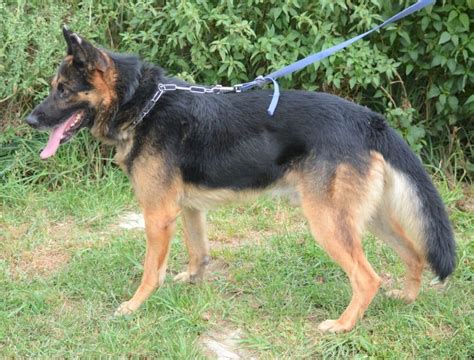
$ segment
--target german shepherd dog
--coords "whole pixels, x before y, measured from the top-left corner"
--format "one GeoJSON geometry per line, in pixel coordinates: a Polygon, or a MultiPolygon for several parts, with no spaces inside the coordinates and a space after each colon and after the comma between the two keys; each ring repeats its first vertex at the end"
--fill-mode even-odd
{"type": "Polygon", "coordinates": [[[183,214],[185,241],[189,255],[188,270],[176,276],[174,280],[192,282],[201,279],[210,256],[205,230],[205,211],[213,206],[270,190],[282,189],[294,192],[316,241],[346,273],[352,286],[352,299],[339,319],[323,321],[319,326],[321,331],[337,332],[351,330],[362,316],[381,285],[381,279],[364,256],[361,235],[367,228],[394,249],[406,267],[404,288],[387,293],[411,303],[419,293],[424,268],[427,263],[442,280],[454,271],[455,263],[455,245],[452,229],[441,198],[417,157],[395,131],[389,127],[382,116],[364,107],[326,93],[295,91],[283,91],[276,112],[272,118],[266,112],[271,93],[265,90],[255,90],[242,93],[209,94],[203,95],[183,91],[165,92],[143,121],[133,126],[161,83],[187,84],[183,81],[170,77],[159,67],[143,62],[136,56],[117,54],[94,46],[84,38],[64,27],[63,31],[67,46],[67,54],[53,79],[49,96],[33,110],[26,120],[34,128],[52,131],[49,140],[41,155],[43,159],[50,157],[82,128],[87,127],[96,138],[116,147],[115,159],[128,176],[144,214],[147,242],[143,278],[133,297],[119,306],[116,315],[133,313],[164,282],[170,243],[178,215],[183,214]]]}

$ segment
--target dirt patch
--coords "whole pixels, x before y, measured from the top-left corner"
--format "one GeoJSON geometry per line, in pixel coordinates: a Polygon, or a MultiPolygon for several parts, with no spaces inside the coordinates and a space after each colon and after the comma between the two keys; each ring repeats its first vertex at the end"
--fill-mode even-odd
{"type": "Polygon", "coordinates": [[[212,281],[220,279],[227,279],[229,275],[229,264],[225,261],[221,259],[217,258],[211,258],[211,259],[209,263],[206,268],[205,275],[206,280],[208,281],[212,281]]]}
{"type": "Polygon", "coordinates": [[[16,277],[23,275],[47,277],[57,272],[69,261],[71,257],[69,249],[72,245],[74,239],[71,238],[74,233],[75,224],[71,221],[66,221],[61,223],[49,224],[44,231],[47,240],[29,250],[25,250],[21,249],[21,245],[27,237],[31,237],[34,232],[31,227],[31,224],[21,224],[16,227],[10,226],[6,232],[6,240],[13,245],[6,248],[3,255],[9,264],[13,276],[16,277]]]}
{"type": "Polygon", "coordinates": [[[13,268],[14,275],[26,274],[29,275],[50,276],[62,268],[70,259],[70,254],[63,249],[57,248],[43,248],[39,247],[31,251],[26,251],[22,253],[19,259],[13,268]]]}
{"type": "Polygon", "coordinates": [[[17,226],[8,226],[5,231],[3,236],[0,232],[0,238],[5,241],[12,241],[10,242],[22,240],[21,239],[25,234],[26,236],[30,226],[29,225],[24,223],[17,226]]]}
{"type": "Polygon", "coordinates": [[[229,249],[235,248],[239,248],[245,244],[246,243],[244,242],[249,243],[249,241],[246,241],[238,237],[230,237],[228,238],[222,239],[224,238],[214,239],[209,239],[209,245],[210,249],[215,250],[220,250],[228,248],[229,249]]]}
{"type": "Polygon", "coordinates": [[[382,280],[382,287],[385,289],[389,289],[393,288],[395,284],[395,279],[394,281],[393,275],[387,272],[380,272],[379,274],[382,280]]]}
{"type": "Polygon", "coordinates": [[[464,196],[463,199],[458,200],[456,203],[457,208],[461,210],[462,211],[472,213],[474,212],[474,187],[467,185],[466,184],[463,188],[463,192],[464,196]]]}
{"type": "Polygon", "coordinates": [[[49,243],[62,247],[69,245],[73,242],[73,236],[76,232],[76,223],[71,219],[70,219],[60,223],[53,223],[49,224],[46,230],[49,238],[49,243]]]}
{"type": "Polygon", "coordinates": [[[243,333],[241,329],[233,329],[222,325],[219,329],[215,329],[201,336],[199,340],[205,354],[210,359],[226,360],[249,359],[257,359],[257,357],[248,350],[243,348],[241,344],[243,337],[243,333]]]}
{"type": "Polygon", "coordinates": [[[263,243],[265,238],[271,235],[271,233],[266,231],[259,231],[251,230],[246,232],[245,236],[233,236],[229,237],[223,236],[214,236],[209,239],[209,244],[211,249],[220,250],[227,248],[233,249],[240,248],[244,246],[253,245],[257,245],[261,246],[263,243]]]}
{"type": "Polygon", "coordinates": [[[441,341],[445,341],[453,337],[455,333],[455,330],[450,326],[446,324],[440,324],[440,326],[438,327],[433,327],[427,330],[427,336],[436,340],[441,341]]]}

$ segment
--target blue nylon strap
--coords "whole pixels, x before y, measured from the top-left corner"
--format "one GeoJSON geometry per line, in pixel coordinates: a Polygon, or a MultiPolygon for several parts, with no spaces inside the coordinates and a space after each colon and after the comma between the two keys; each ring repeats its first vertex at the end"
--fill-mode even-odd
{"type": "Polygon", "coordinates": [[[250,82],[245,83],[241,85],[241,90],[244,91],[248,90],[256,86],[261,86],[272,81],[274,86],[274,91],[271,103],[267,111],[272,116],[277,106],[280,93],[276,79],[302,69],[313,63],[321,60],[327,57],[372,33],[391,23],[399,20],[423,8],[435,3],[435,0],[421,0],[416,3],[403,10],[370,30],[364,33],[324,50],[309,56],[272,73],[263,77],[261,76],[250,82]]]}
{"type": "Polygon", "coordinates": [[[279,85],[277,81],[273,78],[268,76],[264,78],[269,80],[272,82],[273,82],[274,87],[274,91],[271,102],[268,109],[267,110],[270,115],[273,115],[274,112],[278,103],[279,97],[280,96],[279,85]]]}

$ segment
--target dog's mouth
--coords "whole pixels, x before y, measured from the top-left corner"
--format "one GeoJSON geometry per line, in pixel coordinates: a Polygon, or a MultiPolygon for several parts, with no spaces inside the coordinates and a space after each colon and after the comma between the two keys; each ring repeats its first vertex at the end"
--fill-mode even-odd
{"type": "Polygon", "coordinates": [[[86,117],[84,110],[80,110],[75,112],[62,123],[53,129],[51,133],[47,144],[40,154],[41,159],[45,159],[50,157],[54,155],[61,144],[65,143],[69,140],[76,134],[83,124],[86,117]]]}

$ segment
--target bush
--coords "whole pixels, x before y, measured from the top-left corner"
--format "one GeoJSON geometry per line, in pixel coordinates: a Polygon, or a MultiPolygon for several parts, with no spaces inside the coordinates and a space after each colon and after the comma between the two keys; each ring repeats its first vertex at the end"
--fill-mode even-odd
{"type": "MultiPolygon", "coordinates": [[[[367,30],[413,2],[409,1],[394,3],[384,0],[374,0],[357,4],[341,0],[277,0],[213,1],[209,0],[167,1],[140,0],[127,3],[108,0],[95,4],[91,0],[68,3],[39,2],[0,4],[0,44],[0,114],[5,120],[21,116],[46,94],[50,77],[65,51],[59,25],[66,22],[74,30],[104,46],[122,51],[138,53],[146,59],[162,66],[182,78],[204,84],[233,84],[250,80],[367,30]]],[[[336,54],[280,81],[281,87],[328,91],[364,104],[385,114],[392,125],[402,133],[414,150],[434,161],[446,160],[448,164],[454,164],[452,154],[456,155],[456,168],[448,169],[459,176],[472,169],[472,135],[469,131],[474,113],[473,81],[474,34],[471,30],[472,19],[468,14],[474,7],[474,1],[452,0],[438,3],[380,31],[336,54]]]]}

